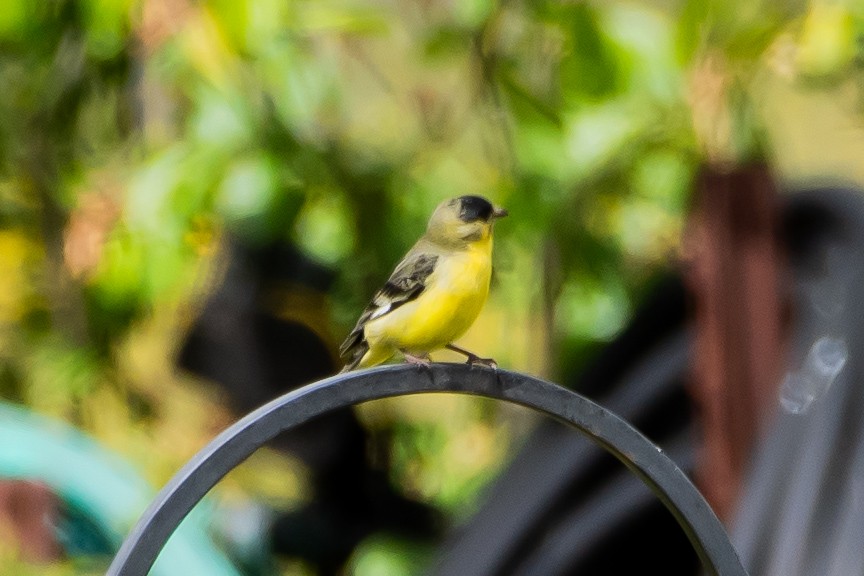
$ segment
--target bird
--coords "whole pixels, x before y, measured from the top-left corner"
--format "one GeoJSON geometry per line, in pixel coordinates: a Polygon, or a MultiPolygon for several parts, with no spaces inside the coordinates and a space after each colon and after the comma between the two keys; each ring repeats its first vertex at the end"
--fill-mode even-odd
{"type": "Polygon", "coordinates": [[[467,363],[498,367],[492,358],[482,358],[452,343],[465,333],[478,316],[487,298],[492,271],[493,225],[499,219],[508,215],[508,211],[479,196],[467,195],[443,201],[435,208],[424,233],[399,263],[382,288],[377,291],[340,348],[340,356],[345,362],[342,372],[374,366],[386,362],[400,353],[406,362],[426,366],[430,363],[429,353],[443,347],[467,356],[467,363]]]}

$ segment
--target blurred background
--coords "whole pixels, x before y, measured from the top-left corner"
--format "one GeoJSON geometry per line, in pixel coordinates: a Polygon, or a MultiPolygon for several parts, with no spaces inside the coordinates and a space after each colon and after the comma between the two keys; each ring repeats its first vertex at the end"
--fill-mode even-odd
{"type": "MultiPolygon", "coordinates": [[[[158,488],[211,438],[244,413],[279,394],[339,370],[335,351],[372,294],[419,235],[438,201],[465,193],[487,196],[512,214],[496,226],[494,287],[485,311],[460,344],[506,367],[577,387],[582,375],[674,278],[681,280],[697,335],[690,398],[710,416],[726,377],[753,380],[773,407],[785,368],[793,257],[784,252],[800,228],[781,225],[780,207],[804,185],[864,185],[864,5],[854,0],[505,1],[473,0],[3,0],[0,29],[0,573],[62,575],[103,573],[116,547],[158,488]],[[745,292],[730,295],[721,288],[737,269],[711,266],[718,258],[738,262],[732,245],[743,231],[755,231],[757,257],[742,260],[745,292]],[[755,335],[736,350],[735,329],[755,335]],[[728,317],[757,316],[732,327],[728,317]],[[728,236],[711,233],[732,221],[728,236]]],[[[380,401],[327,417],[257,452],[216,487],[166,549],[161,573],[323,575],[414,575],[432,566],[443,539],[484,505],[482,496],[539,425],[528,411],[478,399],[443,395],[380,401]]],[[[724,480],[693,472],[724,518],[731,519],[747,457],[734,451],[724,480]]],[[[707,462],[756,439],[756,407],[739,436],[723,444],[724,419],[703,418],[707,462]]],[[[660,306],[656,323],[686,322],[660,306]]],[[[602,383],[580,389],[602,396],[602,383]]]]}

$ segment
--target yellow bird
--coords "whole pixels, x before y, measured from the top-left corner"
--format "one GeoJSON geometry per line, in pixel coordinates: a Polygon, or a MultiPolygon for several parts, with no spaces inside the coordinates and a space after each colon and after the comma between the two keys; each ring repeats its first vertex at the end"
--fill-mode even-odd
{"type": "Polygon", "coordinates": [[[429,364],[429,352],[445,347],[465,355],[470,363],[478,363],[495,367],[493,359],[482,358],[453,344],[474,322],[487,298],[492,268],[493,223],[508,214],[503,208],[495,207],[486,199],[478,196],[463,196],[440,203],[430,219],[426,231],[398,265],[382,289],[377,292],[340,348],[340,354],[347,362],[342,372],[376,365],[387,361],[399,351],[409,363],[429,364]]]}

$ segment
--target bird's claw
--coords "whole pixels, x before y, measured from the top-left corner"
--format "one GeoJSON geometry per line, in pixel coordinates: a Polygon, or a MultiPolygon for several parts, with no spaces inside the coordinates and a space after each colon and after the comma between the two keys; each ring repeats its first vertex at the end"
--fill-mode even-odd
{"type": "Polygon", "coordinates": [[[491,358],[483,358],[472,354],[468,356],[466,364],[471,365],[479,365],[487,367],[497,371],[498,366],[497,362],[491,358]]]}

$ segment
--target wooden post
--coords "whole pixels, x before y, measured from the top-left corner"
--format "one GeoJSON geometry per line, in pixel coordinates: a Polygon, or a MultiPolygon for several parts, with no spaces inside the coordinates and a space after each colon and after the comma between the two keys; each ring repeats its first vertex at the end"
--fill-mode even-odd
{"type": "Polygon", "coordinates": [[[691,389],[698,408],[702,435],[697,474],[697,484],[720,517],[727,521],[733,511],[753,443],[770,415],[778,384],[782,355],[781,321],[782,309],[779,282],[782,269],[777,240],[777,195],[775,186],[767,167],[759,165],[725,172],[708,168],[698,179],[692,224],[686,241],[689,264],[687,278],[695,303],[695,357],[691,389]]]}

